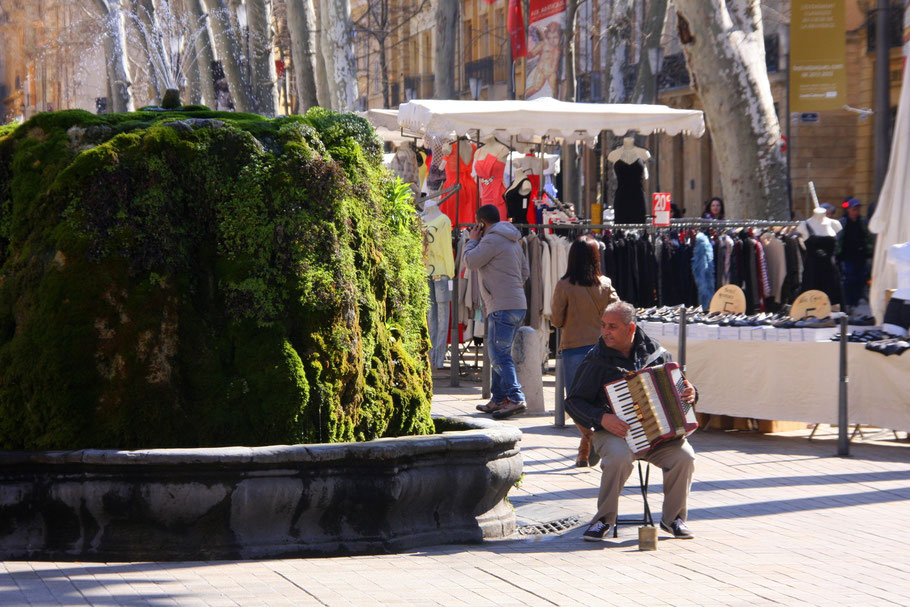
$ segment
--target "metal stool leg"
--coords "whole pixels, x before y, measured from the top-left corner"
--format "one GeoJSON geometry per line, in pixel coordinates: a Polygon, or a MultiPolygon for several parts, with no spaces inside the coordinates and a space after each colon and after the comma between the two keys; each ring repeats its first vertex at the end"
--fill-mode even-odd
{"type": "Polygon", "coordinates": [[[652,516],[648,501],[648,494],[650,470],[650,465],[647,461],[637,460],[638,474],[640,483],[639,487],[643,500],[643,508],[644,510],[642,518],[632,518],[620,519],[618,516],[615,523],[613,537],[618,537],[618,525],[623,524],[648,525],[653,527],[654,525],[652,516]],[[642,469],[643,465],[645,469],[642,469]]]}

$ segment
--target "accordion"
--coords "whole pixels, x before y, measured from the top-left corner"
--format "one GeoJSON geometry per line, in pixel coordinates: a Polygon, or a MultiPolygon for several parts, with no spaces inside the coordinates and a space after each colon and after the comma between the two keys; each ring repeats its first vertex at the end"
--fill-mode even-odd
{"type": "Polygon", "coordinates": [[[662,442],[678,437],[687,436],[697,429],[698,425],[692,405],[681,400],[679,395],[683,388],[684,377],[677,363],[670,362],[661,365],[644,368],[627,376],[623,379],[608,383],[604,387],[608,401],[615,414],[631,427],[624,438],[635,455],[647,452],[662,442]]]}

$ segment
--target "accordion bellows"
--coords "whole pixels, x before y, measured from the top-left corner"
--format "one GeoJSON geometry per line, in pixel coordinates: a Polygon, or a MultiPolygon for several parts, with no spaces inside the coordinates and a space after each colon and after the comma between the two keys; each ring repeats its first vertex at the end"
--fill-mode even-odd
{"type": "Polygon", "coordinates": [[[609,403],[616,415],[631,427],[625,438],[632,452],[637,455],[645,453],[665,441],[691,434],[699,427],[693,406],[680,400],[680,393],[683,388],[684,377],[677,363],[670,362],[662,365],[647,367],[616,381],[605,384],[604,388],[609,403]]]}

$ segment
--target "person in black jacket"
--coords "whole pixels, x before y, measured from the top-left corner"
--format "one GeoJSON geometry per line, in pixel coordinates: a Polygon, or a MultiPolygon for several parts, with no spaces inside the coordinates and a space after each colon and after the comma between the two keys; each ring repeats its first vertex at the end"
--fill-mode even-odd
{"type": "MultiPolygon", "coordinates": [[[[597,512],[582,538],[587,541],[604,541],[616,521],[619,495],[634,466],[635,457],[624,438],[630,427],[613,413],[603,388],[604,384],[621,379],[629,372],[672,361],[669,353],[637,326],[635,307],[626,302],[615,302],[606,308],[601,321],[601,337],[582,362],[565,403],[566,410],[578,425],[594,429],[593,447],[601,459],[602,476],[597,504],[597,512]]],[[[684,437],[662,443],[640,456],[663,470],[664,501],[661,528],[680,539],[690,539],[694,537],[686,524],[688,495],[694,472],[695,452],[684,437]]],[[[693,404],[698,400],[695,388],[686,380],[680,396],[685,401],[693,404]]]]}

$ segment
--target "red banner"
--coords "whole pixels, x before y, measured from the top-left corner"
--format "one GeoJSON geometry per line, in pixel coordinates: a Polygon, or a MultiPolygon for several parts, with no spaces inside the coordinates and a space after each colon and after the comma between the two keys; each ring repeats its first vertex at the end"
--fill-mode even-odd
{"type": "Polygon", "coordinates": [[[521,0],[509,0],[507,19],[507,28],[509,32],[511,41],[512,60],[527,56],[526,36],[525,31],[521,0]]]}

